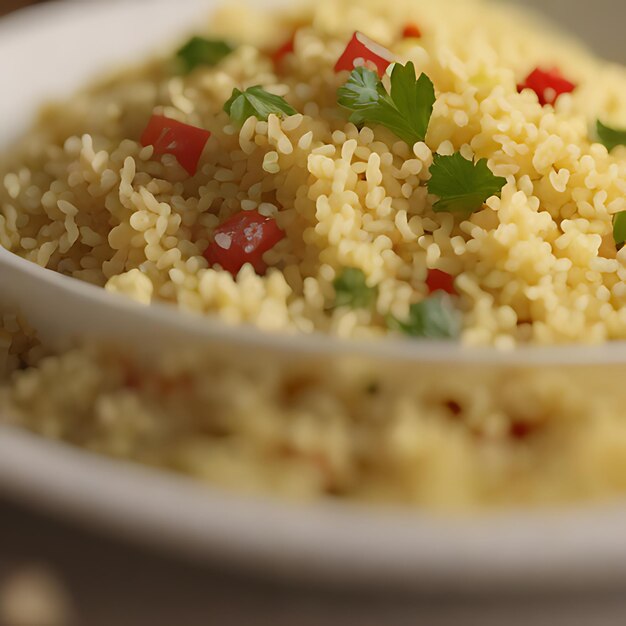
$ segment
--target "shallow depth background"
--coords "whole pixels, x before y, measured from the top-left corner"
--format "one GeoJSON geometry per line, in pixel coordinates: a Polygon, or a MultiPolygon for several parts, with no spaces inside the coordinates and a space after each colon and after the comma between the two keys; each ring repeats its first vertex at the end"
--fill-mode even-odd
{"type": "MultiPolygon", "coordinates": [[[[549,17],[554,23],[579,35],[586,40],[592,43],[596,50],[606,58],[626,63],[626,45],[624,41],[624,24],[626,20],[626,2],[622,0],[494,0],[502,2],[509,1],[524,5],[539,11],[549,17]]],[[[0,16],[25,5],[40,3],[47,0],[0,0],[0,16]]],[[[255,0],[257,4],[270,4],[272,0],[255,0]]],[[[93,1],[105,2],[109,0],[73,0],[82,2],[93,1]]],[[[223,0],[230,2],[234,0],[223,0]]]]}
{"type": "Polygon", "coordinates": [[[600,54],[606,58],[626,63],[626,45],[623,32],[626,15],[626,2],[622,0],[512,0],[517,3],[538,10],[546,15],[555,23],[577,34],[591,43],[600,54]]]}
{"type": "MultiPolygon", "coordinates": [[[[194,626],[198,625],[347,626],[458,626],[542,625],[561,626],[618,626],[626,623],[626,601],[619,589],[608,590],[603,597],[553,598],[479,598],[441,597],[397,598],[325,593],[312,589],[286,589],[217,570],[179,563],[132,546],[54,522],[0,499],[0,626],[20,626],[2,621],[3,584],[22,584],[22,591],[58,595],[45,586],[48,573],[58,579],[73,617],[70,622],[32,622],[29,626],[65,626],[69,623],[88,626],[194,626]],[[39,564],[44,567],[43,582],[39,564]]],[[[626,62],[626,48],[623,31],[626,20],[626,1],[620,0],[511,0],[539,10],[560,26],[580,35],[606,58],[626,62]]],[[[36,1],[31,0],[0,0],[0,15],[36,1]]],[[[73,0],[83,2],[104,0],[73,0]]]]}

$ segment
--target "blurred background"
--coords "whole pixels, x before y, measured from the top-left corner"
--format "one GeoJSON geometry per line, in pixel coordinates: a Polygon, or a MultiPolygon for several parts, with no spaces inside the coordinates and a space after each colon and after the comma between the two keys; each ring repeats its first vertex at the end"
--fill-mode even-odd
{"type": "MultiPolygon", "coordinates": [[[[608,591],[600,598],[525,598],[522,592],[509,598],[396,597],[329,592],[310,588],[282,587],[258,580],[247,579],[230,572],[180,562],[46,518],[0,498],[0,626],[194,626],[198,625],[347,626],[457,626],[525,625],[529,624],[615,626],[626,623],[625,603],[621,591],[608,591]]],[[[626,61],[622,22],[615,18],[615,10],[624,0],[519,0],[544,13],[561,26],[592,42],[598,52],[608,59],[626,61]]],[[[0,17],[28,5],[39,4],[47,0],[0,0],[0,17]]]]}
{"type": "MultiPolygon", "coordinates": [[[[516,2],[535,9],[547,16],[560,26],[582,37],[587,41],[592,42],[597,51],[606,58],[626,62],[626,47],[623,36],[623,22],[617,14],[624,0],[498,0],[516,2]]],[[[23,6],[42,3],[48,0],[0,0],[0,15],[16,10],[23,6]]],[[[73,0],[82,2],[107,0],[73,0]]]]}
{"type": "Polygon", "coordinates": [[[626,47],[622,33],[623,23],[622,19],[616,19],[616,11],[622,12],[624,0],[512,0],[519,4],[530,7],[547,16],[557,25],[579,36],[592,44],[596,51],[605,58],[622,62],[626,62],[626,47]]]}

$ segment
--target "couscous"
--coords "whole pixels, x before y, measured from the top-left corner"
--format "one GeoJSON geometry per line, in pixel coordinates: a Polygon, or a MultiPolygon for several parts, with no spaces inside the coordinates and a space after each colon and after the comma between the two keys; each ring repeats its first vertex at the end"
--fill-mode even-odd
{"type": "MultiPolygon", "coordinates": [[[[144,303],[170,302],[185,311],[281,333],[328,333],[344,339],[399,337],[446,340],[510,351],[527,344],[599,343],[626,339],[626,114],[626,68],[604,62],[515,9],[478,0],[323,0],[271,15],[228,6],[211,21],[211,27],[150,62],[118,74],[44,110],[39,121],[18,146],[0,157],[0,245],[30,261],[144,303]]],[[[619,494],[626,490],[623,366],[545,368],[383,363],[345,359],[269,365],[264,354],[169,354],[147,361],[110,346],[81,345],[60,353],[40,343],[24,321],[29,312],[2,311],[0,333],[0,408],[3,420],[102,453],[175,470],[225,487],[311,498],[330,496],[447,507],[560,502],[619,494]]]]}

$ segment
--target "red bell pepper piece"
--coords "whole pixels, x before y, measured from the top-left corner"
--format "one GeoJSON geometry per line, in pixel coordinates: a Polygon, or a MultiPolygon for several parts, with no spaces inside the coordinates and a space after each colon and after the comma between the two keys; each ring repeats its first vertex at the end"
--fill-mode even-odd
{"type": "Polygon", "coordinates": [[[211,133],[204,129],[185,124],[161,115],[153,114],[139,142],[144,146],[152,145],[154,149],[154,155],[158,157],[168,154],[175,156],[182,167],[192,176],[196,174],[199,161],[211,133]]]}
{"type": "Polygon", "coordinates": [[[414,23],[410,23],[405,26],[402,35],[403,39],[412,38],[421,38],[422,34],[421,29],[414,23]]]}
{"type": "Polygon", "coordinates": [[[537,94],[539,101],[542,106],[547,104],[554,105],[560,95],[573,92],[576,89],[577,85],[563,77],[557,67],[547,71],[538,68],[532,71],[522,84],[518,85],[518,92],[526,88],[532,89],[537,94]]]}
{"type": "Polygon", "coordinates": [[[282,62],[287,55],[293,53],[295,50],[295,32],[291,38],[287,41],[270,56],[276,69],[280,69],[279,68],[282,62]]]}
{"type": "Polygon", "coordinates": [[[376,69],[381,78],[389,66],[394,60],[392,53],[381,45],[357,31],[353,36],[342,55],[338,60],[335,66],[335,72],[339,72],[344,70],[351,71],[360,66],[371,66],[376,69]]]}
{"type": "Polygon", "coordinates": [[[443,291],[451,295],[455,295],[457,293],[454,286],[455,278],[452,276],[440,270],[435,269],[429,270],[426,282],[430,295],[438,291],[443,291]]]}
{"type": "Polygon", "coordinates": [[[255,211],[243,211],[238,213],[219,226],[214,233],[214,239],[205,252],[204,255],[211,265],[218,264],[225,270],[236,276],[245,263],[250,263],[258,274],[263,275],[267,268],[263,260],[263,254],[272,248],[286,236],[278,226],[274,218],[266,217],[255,211]]]}

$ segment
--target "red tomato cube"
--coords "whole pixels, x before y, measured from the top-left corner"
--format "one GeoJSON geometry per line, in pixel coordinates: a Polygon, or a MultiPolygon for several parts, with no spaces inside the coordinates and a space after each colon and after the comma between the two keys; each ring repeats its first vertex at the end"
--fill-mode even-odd
{"type": "Polygon", "coordinates": [[[454,296],[457,293],[454,286],[455,277],[452,276],[440,270],[435,269],[429,270],[426,282],[430,295],[438,291],[443,291],[454,296]]]}
{"type": "Polygon", "coordinates": [[[518,91],[528,88],[533,90],[537,94],[539,101],[542,106],[547,104],[554,105],[561,94],[574,92],[577,85],[563,77],[561,73],[557,68],[547,71],[537,68],[526,78],[523,84],[518,85],[518,91]]]}
{"type": "Polygon", "coordinates": [[[279,69],[282,62],[287,55],[293,53],[295,50],[295,34],[287,41],[270,56],[276,69],[279,69]]]}
{"type": "Polygon", "coordinates": [[[167,153],[175,156],[182,167],[191,175],[195,175],[201,155],[211,134],[207,130],[182,123],[164,116],[154,114],[151,118],[147,127],[141,137],[140,141],[143,146],[153,145],[154,149],[154,156],[160,157],[167,153]]]}
{"type": "Polygon", "coordinates": [[[422,34],[421,30],[415,23],[411,23],[406,25],[403,31],[402,35],[404,39],[411,38],[421,38],[422,34]]]}
{"type": "Polygon", "coordinates": [[[360,66],[370,66],[377,71],[380,77],[384,75],[388,67],[395,60],[392,54],[389,50],[357,31],[354,35],[336,64],[335,71],[339,72],[344,70],[351,71],[360,66]]]}
{"type": "Polygon", "coordinates": [[[214,239],[205,252],[204,255],[211,265],[218,264],[225,270],[236,276],[245,263],[250,263],[258,274],[263,275],[267,268],[262,258],[264,253],[268,251],[284,238],[285,234],[278,226],[274,218],[266,217],[255,211],[243,211],[238,213],[219,226],[214,233],[214,239]]]}

